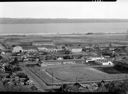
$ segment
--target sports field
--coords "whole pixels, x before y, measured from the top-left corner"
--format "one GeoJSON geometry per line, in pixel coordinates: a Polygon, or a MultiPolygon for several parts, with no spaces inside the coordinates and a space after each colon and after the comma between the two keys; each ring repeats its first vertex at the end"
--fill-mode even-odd
{"type": "Polygon", "coordinates": [[[95,68],[88,67],[83,65],[79,66],[73,65],[69,66],[69,65],[67,66],[61,66],[52,68],[51,66],[51,68],[47,68],[45,71],[50,75],[51,75],[55,78],[60,81],[67,82],[73,82],[77,81],[83,83],[83,82],[85,83],[87,81],[94,81],[107,80],[122,79],[126,79],[124,78],[128,77],[128,74],[110,74],[99,70],[95,68]]]}

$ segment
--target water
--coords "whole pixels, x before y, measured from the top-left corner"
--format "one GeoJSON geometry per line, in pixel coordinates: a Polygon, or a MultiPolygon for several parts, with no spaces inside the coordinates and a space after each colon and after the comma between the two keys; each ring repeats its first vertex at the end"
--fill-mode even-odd
{"type": "Polygon", "coordinates": [[[111,32],[116,33],[114,32],[119,33],[123,32],[124,33],[128,31],[128,22],[112,23],[113,22],[105,23],[101,22],[103,23],[51,23],[35,24],[0,24],[0,33],[3,34],[41,34],[39,33],[46,34],[50,34],[48,33],[57,34],[55,33],[60,34],[79,33],[96,32],[96,33],[99,32],[103,32],[108,33],[106,32],[113,33],[111,32]]]}

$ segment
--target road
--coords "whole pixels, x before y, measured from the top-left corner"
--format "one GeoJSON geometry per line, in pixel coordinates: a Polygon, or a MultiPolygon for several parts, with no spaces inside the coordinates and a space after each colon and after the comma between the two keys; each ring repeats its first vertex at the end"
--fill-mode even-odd
{"type": "Polygon", "coordinates": [[[22,66],[22,68],[26,75],[27,74],[31,80],[33,80],[35,85],[40,91],[45,92],[47,91],[44,89],[47,89],[47,87],[43,81],[33,73],[26,67],[24,66],[22,66]]]}

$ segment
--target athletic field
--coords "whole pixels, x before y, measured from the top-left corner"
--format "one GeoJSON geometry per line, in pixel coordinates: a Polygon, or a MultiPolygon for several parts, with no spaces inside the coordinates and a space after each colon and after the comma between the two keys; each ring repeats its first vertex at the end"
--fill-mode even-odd
{"type": "Polygon", "coordinates": [[[47,77],[50,77],[52,81],[45,81],[50,84],[49,82],[52,82],[52,84],[55,83],[53,84],[57,83],[55,84],[60,83],[71,83],[76,82],[76,81],[81,83],[85,83],[89,81],[94,81],[109,80],[124,79],[126,79],[128,76],[128,74],[124,73],[121,74],[120,72],[119,74],[117,73],[113,74],[105,72],[102,71],[97,69],[98,68],[93,68],[88,66],[80,65],[64,65],[66,66],[61,65],[63,66],[58,66],[50,67],[45,69],[45,73],[47,74],[47,77]]]}

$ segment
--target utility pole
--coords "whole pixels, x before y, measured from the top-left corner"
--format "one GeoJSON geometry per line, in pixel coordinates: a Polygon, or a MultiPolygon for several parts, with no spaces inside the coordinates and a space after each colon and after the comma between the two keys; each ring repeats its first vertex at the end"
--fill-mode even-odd
{"type": "Polygon", "coordinates": [[[127,34],[126,35],[126,39],[128,39],[128,29],[126,32],[127,34]]]}
{"type": "Polygon", "coordinates": [[[62,93],[64,91],[63,84],[63,80],[62,83],[62,93]]]}
{"type": "Polygon", "coordinates": [[[52,90],[53,88],[53,71],[52,73],[52,90]]]}
{"type": "Polygon", "coordinates": [[[76,73],[76,84],[77,82],[77,71],[76,73]]]}

